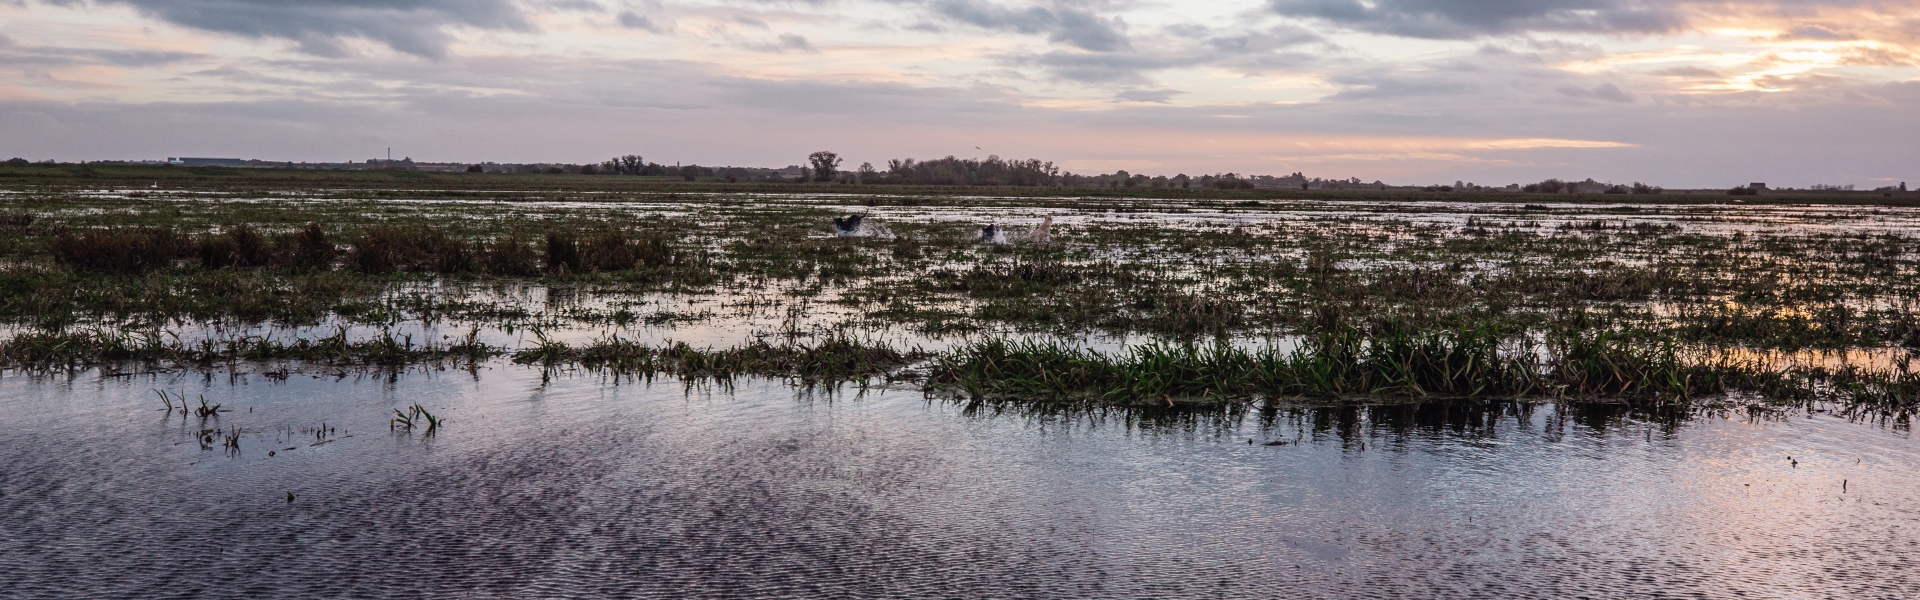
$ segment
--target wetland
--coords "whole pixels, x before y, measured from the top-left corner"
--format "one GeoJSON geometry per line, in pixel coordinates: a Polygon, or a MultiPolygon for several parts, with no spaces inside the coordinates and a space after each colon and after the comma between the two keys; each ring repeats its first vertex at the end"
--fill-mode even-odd
{"type": "Polygon", "coordinates": [[[1878,195],[1772,196],[1170,190],[1062,191],[824,185],[686,185],[619,177],[296,173],[157,168],[81,176],[0,176],[0,536],[0,587],[39,596],[417,596],[1566,597],[1912,597],[1920,587],[1905,565],[1920,552],[1913,501],[1920,489],[1909,419],[1920,402],[1920,206],[1878,195]]]}

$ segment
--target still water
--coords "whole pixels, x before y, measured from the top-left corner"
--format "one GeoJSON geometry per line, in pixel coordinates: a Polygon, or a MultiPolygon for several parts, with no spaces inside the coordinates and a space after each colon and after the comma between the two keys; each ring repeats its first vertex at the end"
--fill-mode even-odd
{"type": "Polygon", "coordinates": [[[574,376],[543,380],[539,372],[499,363],[473,373],[449,371],[374,377],[0,377],[0,597],[950,597],[983,598],[1144,597],[1525,597],[1920,598],[1920,448],[1904,429],[1814,413],[1761,419],[1712,414],[1665,426],[1591,407],[1511,406],[1489,411],[1442,405],[1366,410],[1248,410],[1245,414],[1055,415],[964,407],[909,391],[806,393],[773,381],[741,381],[730,389],[574,376]],[[449,421],[433,436],[388,431],[392,410],[418,403],[449,421]],[[163,412],[154,388],[200,396],[231,411],[208,419],[163,412]],[[238,430],[238,452],[219,446],[238,430]]]}

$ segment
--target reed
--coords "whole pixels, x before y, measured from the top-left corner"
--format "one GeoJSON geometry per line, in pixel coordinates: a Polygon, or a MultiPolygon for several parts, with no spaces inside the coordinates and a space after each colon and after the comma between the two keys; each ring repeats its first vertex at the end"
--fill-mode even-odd
{"type": "Polygon", "coordinates": [[[1835,400],[1888,412],[1909,412],[1920,406],[1920,376],[1905,370],[1880,374],[1853,367],[1836,370],[1794,367],[1775,369],[1758,363],[1707,359],[1703,353],[1686,352],[1670,340],[1640,339],[1612,332],[1570,332],[1541,345],[1502,336],[1490,329],[1414,333],[1391,331],[1368,335],[1350,328],[1319,336],[1286,353],[1271,347],[1248,350],[1221,343],[1160,343],[1135,346],[1120,354],[1099,353],[1057,342],[992,339],[969,344],[934,358],[927,381],[929,389],[985,400],[1049,401],[1084,404],[1141,405],[1228,401],[1257,398],[1357,399],[1408,398],[1462,398],[1479,399],[1562,398],[1663,404],[1707,401],[1734,392],[1753,392],[1775,401],[1835,400]]]}
{"type": "Polygon", "coordinates": [[[390,420],[390,431],[398,431],[413,432],[416,427],[420,428],[424,434],[431,436],[435,434],[444,421],[430,412],[420,404],[416,403],[403,410],[394,409],[394,415],[390,420]]]}
{"type": "Polygon", "coordinates": [[[794,342],[771,343],[763,339],[727,349],[696,348],[682,341],[656,347],[612,336],[576,347],[538,337],[536,345],[513,355],[515,363],[538,365],[548,368],[574,366],[617,374],[647,376],[668,375],[689,379],[729,379],[745,375],[791,378],[810,383],[837,383],[886,376],[927,357],[926,353],[916,350],[905,351],[838,335],[810,344],[794,342]]]}
{"type": "Polygon", "coordinates": [[[477,341],[477,329],[450,343],[415,343],[410,335],[396,335],[389,330],[365,339],[353,339],[342,326],[334,335],[322,338],[277,339],[270,335],[188,341],[151,331],[137,333],[107,330],[85,330],[23,333],[0,341],[0,367],[39,371],[80,368],[98,365],[139,364],[157,368],[205,369],[242,362],[294,361],[328,366],[397,369],[421,364],[444,363],[472,365],[500,355],[505,351],[477,341]]]}

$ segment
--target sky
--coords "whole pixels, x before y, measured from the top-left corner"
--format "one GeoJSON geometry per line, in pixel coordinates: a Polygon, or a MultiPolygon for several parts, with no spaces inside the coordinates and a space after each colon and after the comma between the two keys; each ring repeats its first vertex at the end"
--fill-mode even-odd
{"type": "Polygon", "coordinates": [[[801,163],[813,150],[835,150],[851,165],[897,158],[977,157],[1040,158],[1077,172],[1289,174],[1410,184],[1468,182],[1499,185],[1554,177],[1692,187],[1920,184],[1920,0],[1261,0],[1193,2],[1041,0],[0,0],[0,155],[65,161],[206,156],[298,161],[363,160],[386,155],[447,162],[593,162],[632,153],[656,162],[778,167],[801,163]]]}

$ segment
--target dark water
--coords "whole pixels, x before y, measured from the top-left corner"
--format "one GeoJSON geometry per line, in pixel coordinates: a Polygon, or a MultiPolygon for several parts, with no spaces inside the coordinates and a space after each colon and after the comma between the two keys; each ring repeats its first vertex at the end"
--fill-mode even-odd
{"type": "Polygon", "coordinates": [[[1533,597],[1920,598],[1920,448],[1904,431],[1816,414],[1761,421],[1703,417],[1672,428],[1546,405],[1487,413],[1459,407],[1148,419],[984,414],[903,392],[804,397],[774,382],[745,382],[731,392],[575,378],[542,383],[533,372],[500,365],[475,377],[449,372],[380,379],[140,379],[0,380],[0,597],[1037,597],[1533,597]],[[200,419],[161,415],[153,387],[198,393],[233,410],[216,423],[243,431],[238,456],[197,442],[200,419]],[[417,402],[451,420],[435,437],[388,433],[390,411],[417,402]]]}

